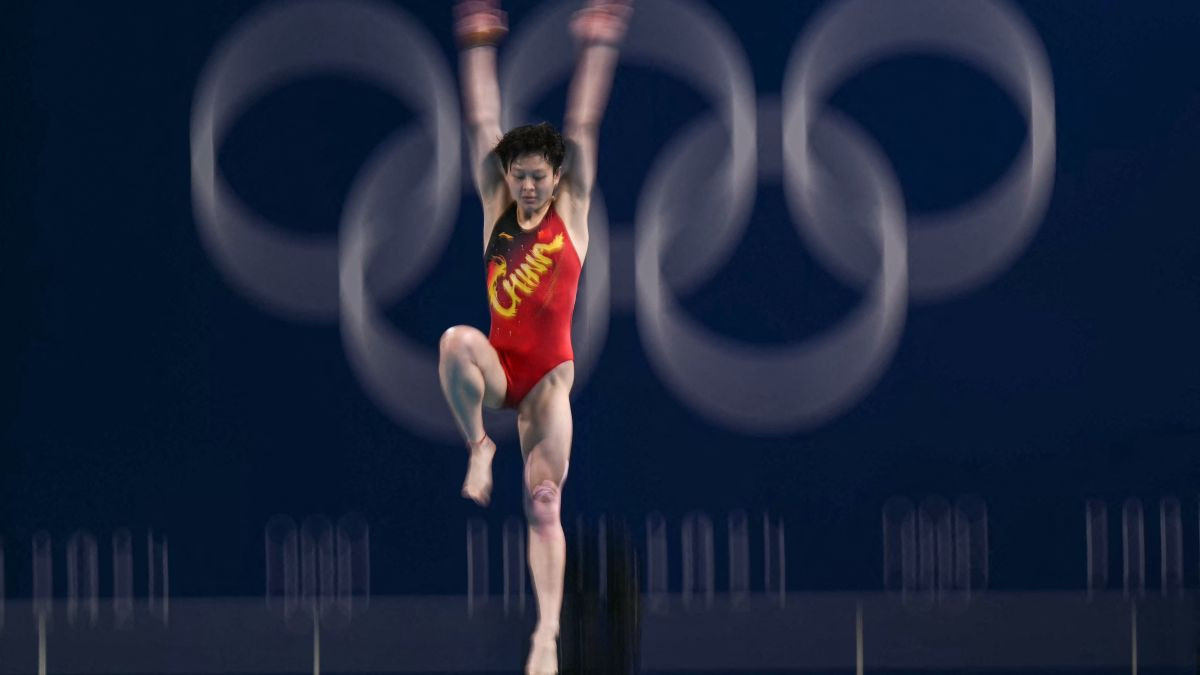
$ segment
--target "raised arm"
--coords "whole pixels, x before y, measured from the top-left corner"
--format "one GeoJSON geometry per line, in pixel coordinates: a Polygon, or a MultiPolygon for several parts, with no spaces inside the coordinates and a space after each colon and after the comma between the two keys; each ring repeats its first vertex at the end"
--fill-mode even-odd
{"type": "Polygon", "coordinates": [[[495,46],[507,31],[507,21],[496,0],[466,0],[455,5],[455,31],[460,47],[460,74],[465,121],[469,140],[473,175],[484,206],[485,218],[496,217],[490,210],[505,195],[503,170],[498,160],[491,151],[502,136],[500,125],[500,96],[498,83],[495,46]]]}
{"type": "Polygon", "coordinates": [[[576,13],[571,25],[571,31],[579,46],[576,69],[570,84],[564,129],[567,151],[561,183],[572,200],[585,216],[595,178],[598,130],[609,96],[613,75],[618,58],[618,46],[625,33],[632,9],[630,0],[590,0],[584,8],[576,13]]]}

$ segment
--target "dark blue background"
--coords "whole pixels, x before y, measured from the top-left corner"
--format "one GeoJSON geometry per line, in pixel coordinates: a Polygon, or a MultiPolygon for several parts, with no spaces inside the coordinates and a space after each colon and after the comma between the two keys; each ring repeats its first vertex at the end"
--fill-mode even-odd
{"type": "MultiPolygon", "coordinates": [[[[431,443],[395,425],[368,399],[346,362],[336,323],[298,324],[267,314],[224,281],[200,243],[192,215],[188,132],[195,84],[215,45],[256,3],[47,3],[3,6],[3,213],[4,362],[0,501],[9,593],[29,594],[29,537],[44,528],[60,543],[78,527],[105,537],[118,526],[165,531],[171,542],[173,592],[187,595],[262,592],[262,526],[271,514],[362,512],[371,523],[375,593],[464,592],[463,522],[480,511],[457,496],[466,456],[461,447],[431,443]]],[[[1200,5],[1184,1],[1148,3],[1020,3],[1045,44],[1054,78],[1058,136],[1055,187],[1045,221],[1016,263],[991,283],[956,300],[910,307],[897,353],[877,385],[851,411],[814,431],[780,438],[751,437],[715,427],[684,407],[650,370],[630,313],[615,313],[597,372],[577,391],[575,443],[564,516],[611,511],[636,520],[652,509],[664,512],[674,527],[686,511],[770,510],[787,520],[792,589],[871,589],[880,586],[879,506],[892,495],[981,494],[990,506],[993,588],[1080,588],[1084,580],[1083,498],[1147,499],[1149,568],[1157,567],[1157,498],[1170,493],[1184,498],[1186,584],[1197,585],[1197,494],[1200,490],[1200,233],[1196,206],[1200,175],[1200,5]]],[[[872,133],[893,162],[911,212],[960,204],[1002,175],[1025,136],[1015,104],[983,73],[937,56],[909,56],[874,66],[842,85],[833,101],[872,133]]],[[[218,157],[230,183],[254,209],[298,232],[334,233],[349,182],[378,142],[411,120],[407,105],[363,83],[316,77],[292,83],[260,99],[234,126],[218,157]]],[[[831,325],[860,299],[821,269],[795,235],[778,186],[762,185],[747,235],[724,270],[684,301],[693,315],[726,334],[764,343],[804,338],[831,325]]],[[[651,162],[677,128],[705,112],[700,96],[660,72],[622,67],[601,134],[600,177],[612,223],[629,223],[651,162]]],[[[451,245],[433,273],[387,312],[396,325],[433,348],[442,329],[459,322],[486,327],[478,248],[479,206],[466,194],[451,245]]],[[[777,94],[787,58],[820,2],[715,3],[748,54],[759,95],[777,94]]],[[[518,452],[502,447],[489,523],[520,512],[518,452]]],[[[454,66],[448,2],[403,3],[428,28],[454,66]]],[[[558,88],[537,109],[538,116],[560,122],[564,88],[558,88]]],[[[513,2],[507,5],[516,26],[536,3],[513,2]]]]}

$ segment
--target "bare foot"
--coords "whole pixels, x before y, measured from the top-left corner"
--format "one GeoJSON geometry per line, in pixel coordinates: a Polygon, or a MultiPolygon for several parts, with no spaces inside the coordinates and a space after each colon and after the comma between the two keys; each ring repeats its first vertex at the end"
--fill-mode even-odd
{"type": "Polygon", "coordinates": [[[551,634],[543,634],[535,631],[531,641],[531,648],[525,670],[526,675],[557,675],[558,671],[557,635],[551,634]]]}
{"type": "Polygon", "coordinates": [[[469,444],[470,452],[467,474],[463,484],[461,493],[463,497],[474,501],[481,506],[485,506],[489,503],[492,486],[492,477],[491,466],[496,447],[489,437],[485,436],[479,441],[469,444]]]}

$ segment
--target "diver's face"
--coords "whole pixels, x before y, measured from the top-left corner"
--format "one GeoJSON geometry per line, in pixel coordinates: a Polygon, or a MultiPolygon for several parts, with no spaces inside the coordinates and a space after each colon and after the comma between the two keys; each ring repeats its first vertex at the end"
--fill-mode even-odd
{"type": "Polygon", "coordinates": [[[559,181],[559,172],[553,169],[544,156],[536,154],[527,154],[516,157],[510,164],[506,177],[512,198],[524,212],[529,213],[537,211],[552,197],[559,181]]]}

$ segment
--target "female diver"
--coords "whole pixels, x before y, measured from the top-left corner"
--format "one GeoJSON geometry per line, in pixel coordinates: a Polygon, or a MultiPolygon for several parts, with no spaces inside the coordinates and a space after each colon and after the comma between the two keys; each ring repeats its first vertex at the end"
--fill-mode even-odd
{"type": "Polygon", "coordinates": [[[470,326],[448,328],[440,342],[439,374],[443,391],[469,449],[468,469],[461,494],[485,506],[492,487],[491,464],[496,447],[483,428],[482,407],[515,409],[524,464],[525,499],[528,522],[528,560],[539,608],[525,672],[538,675],[558,673],[557,648],[566,552],[560,516],[561,491],[568,471],[572,429],[569,395],[574,375],[571,323],[578,281],[588,245],[587,223],[591,191],[596,171],[597,136],[618,56],[617,47],[625,32],[631,11],[629,1],[591,0],[573,18],[569,29],[579,46],[576,69],[570,84],[563,135],[547,124],[521,126],[501,134],[495,45],[506,32],[506,18],[495,0],[460,1],[455,11],[464,105],[475,181],[482,202],[484,259],[491,324],[488,336],[470,326]]]}

